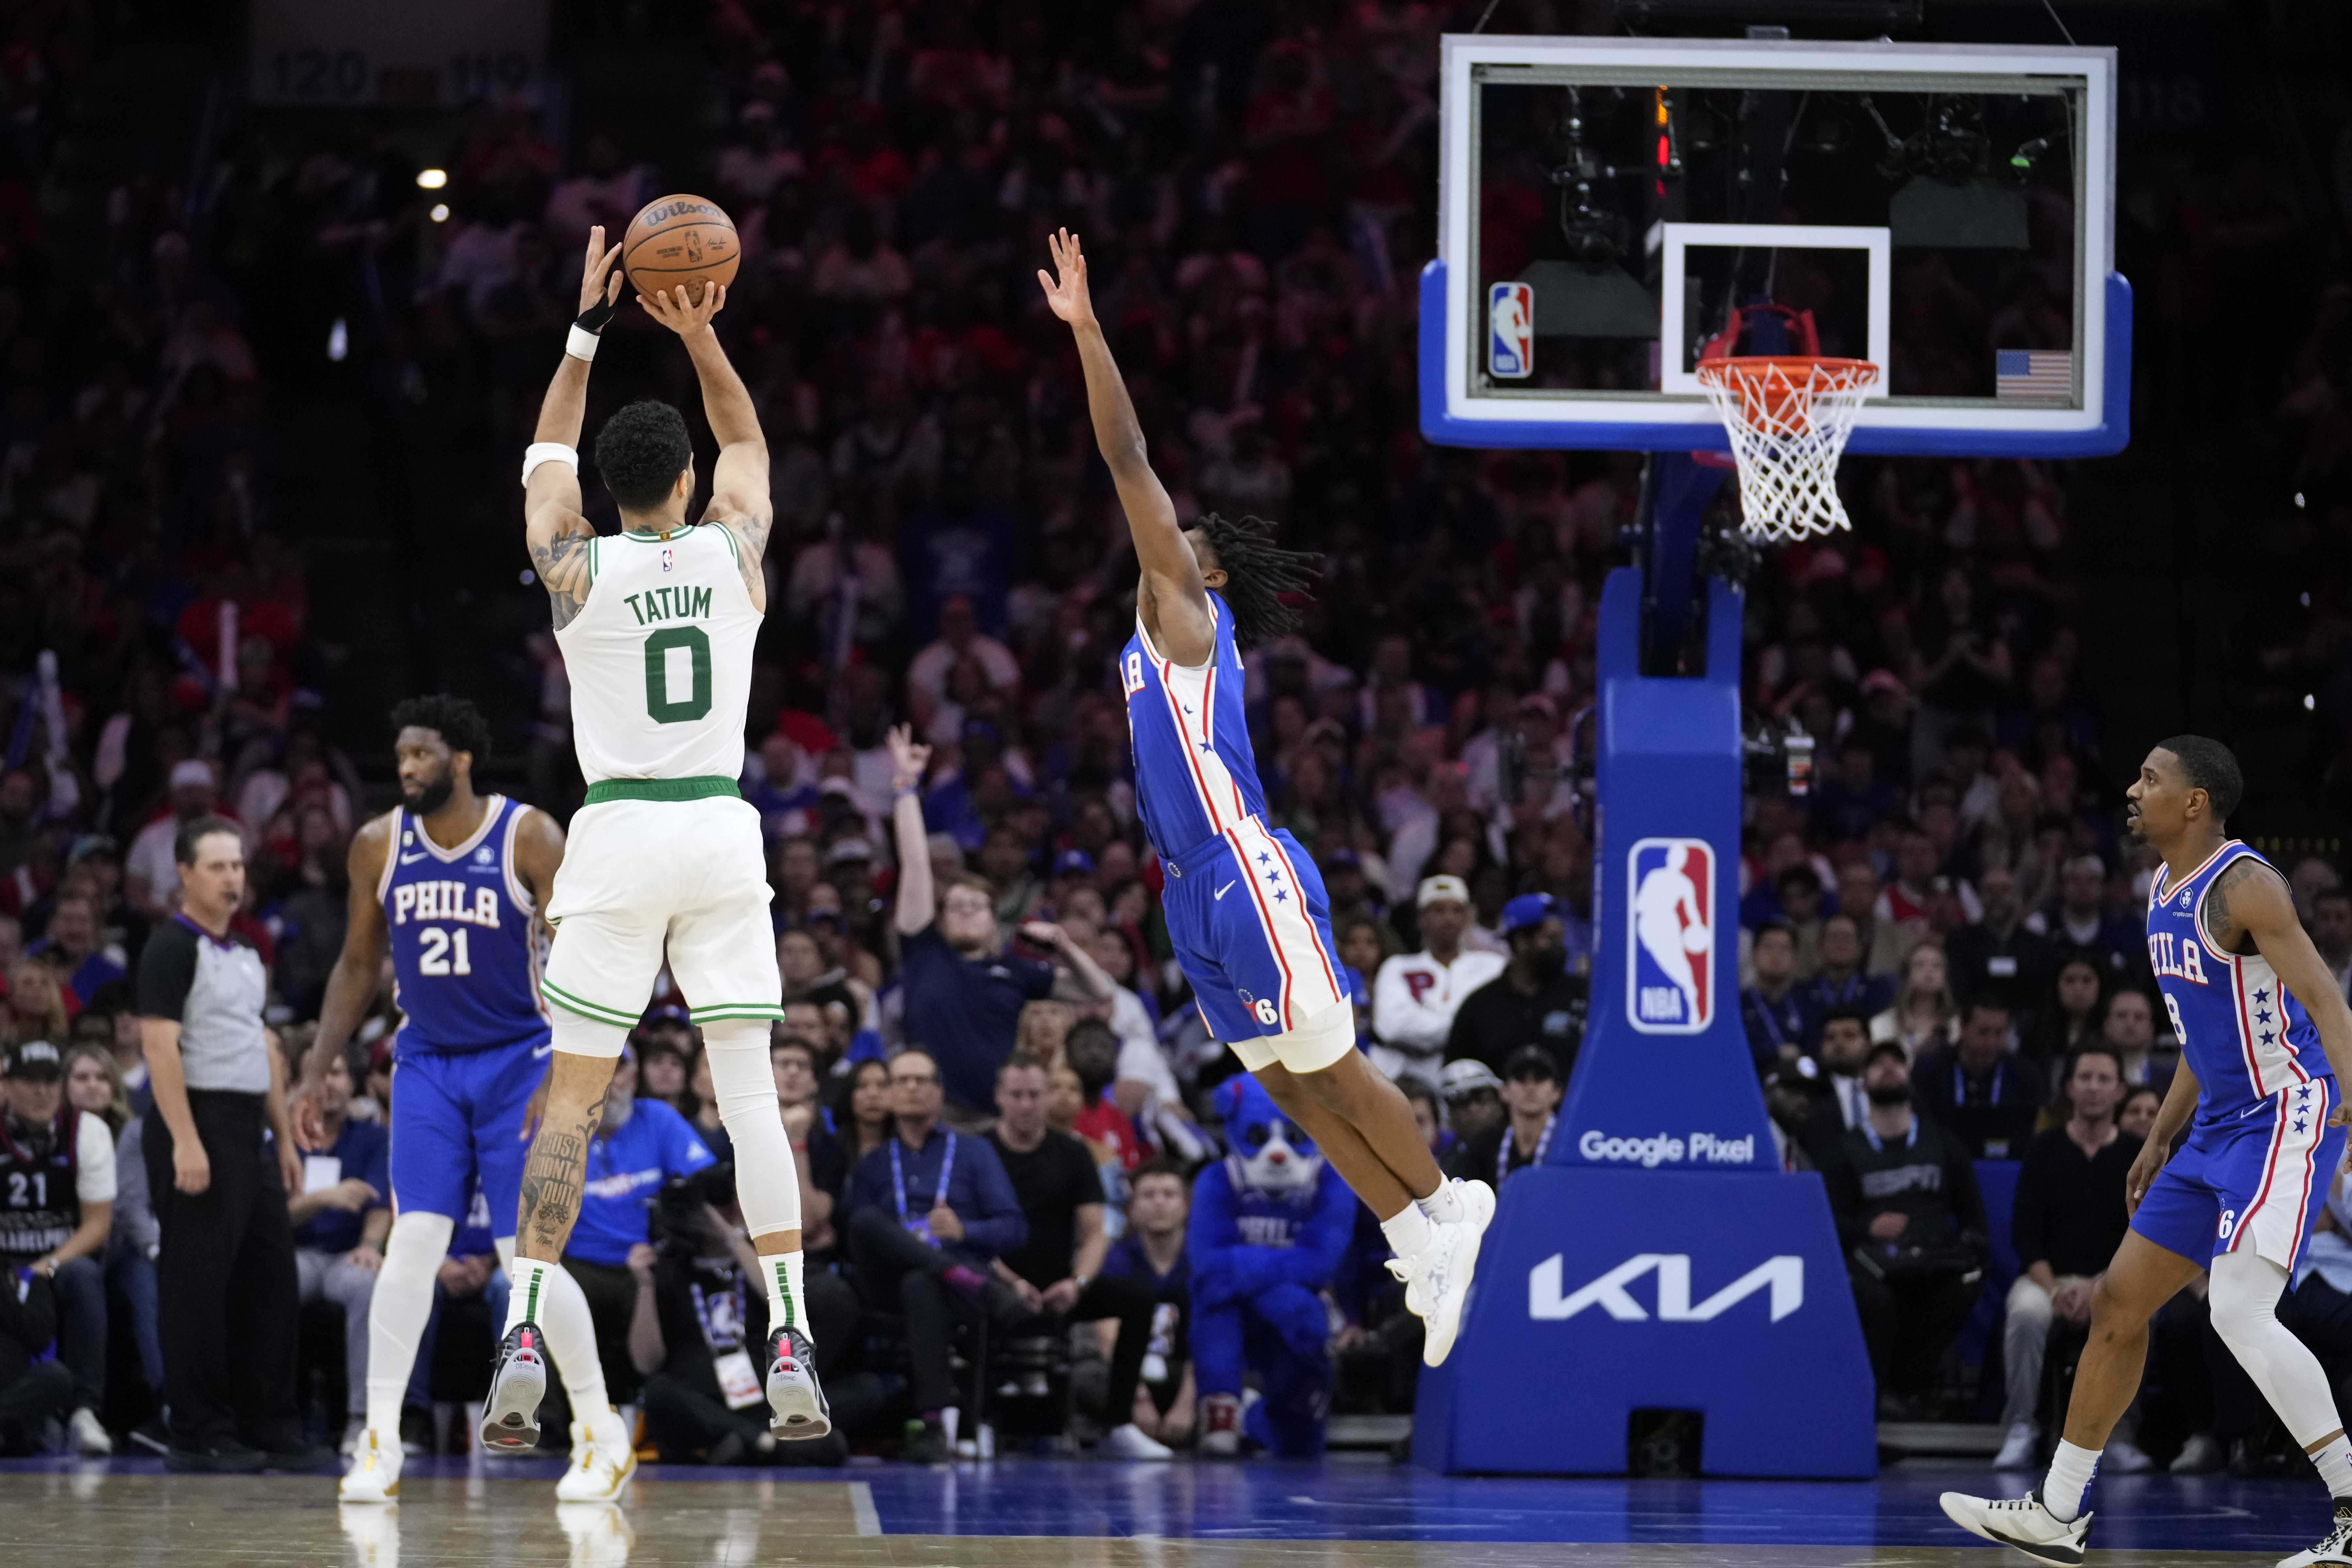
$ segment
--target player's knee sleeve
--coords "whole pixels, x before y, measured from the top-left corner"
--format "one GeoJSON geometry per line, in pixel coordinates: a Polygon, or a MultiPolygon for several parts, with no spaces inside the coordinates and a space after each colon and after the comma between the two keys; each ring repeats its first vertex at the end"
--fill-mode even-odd
{"type": "Polygon", "coordinates": [[[717,1109],[733,1143],[738,1202],[749,1234],[752,1238],[801,1227],[802,1219],[798,1177],[790,1142],[782,1123],[772,1069],[769,1060],[769,1026],[758,1020],[728,1020],[705,1026],[705,1047],[717,1109]]]}
{"type": "Polygon", "coordinates": [[[2314,1352],[2276,1318],[2276,1305],[2287,1283],[2287,1271],[2247,1247],[2213,1258],[2208,1302],[2211,1324],[2296,1442],[2306,1447],[2343,1426],[2326,1373],[2314,1352]]]}
{"type": "Polygon", "coordinates": [[[398,1216],[391,1228],[368,1307],[369,1355],[366,1395],[369,1425],[395,1432],[416,1352],[431,1313],[438,1268],[449,1247],[455,1226],[450,1216],[413,1211],[398,1216]]]}
{"type": "Polygon", "coordinates": [[[552,1048],[567,1054],[616,1060],[621,1053],[628,1035],[626,1027],[589,1018],[560,1006],[551,1008],[552,1048]]]}

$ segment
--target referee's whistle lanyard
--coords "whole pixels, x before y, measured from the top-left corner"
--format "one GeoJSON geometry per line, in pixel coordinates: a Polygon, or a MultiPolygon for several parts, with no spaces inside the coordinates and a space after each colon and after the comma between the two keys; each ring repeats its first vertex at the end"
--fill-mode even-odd
{"type": "MultiPolygon", "coordinates": [[[[903,1228],[929,1246],[940,1245],[930,1230],[926,1215],[909,1215],[901,1152],[902,1141],[894,1136],[889,1142],[890,1162],[898,1216],[903,1228]]],[[[956,1132],[946,1132],[944,1154],[935,1190],[933,1207],[944,1203],[948,1192],[958,1141],[956,1132]]]]}

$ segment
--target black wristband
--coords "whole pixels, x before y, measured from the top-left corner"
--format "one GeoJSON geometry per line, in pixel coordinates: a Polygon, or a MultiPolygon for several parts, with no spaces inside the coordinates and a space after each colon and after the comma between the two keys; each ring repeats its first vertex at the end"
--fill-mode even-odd
{"type": "Polygon", "coordinates": [[[612,319],[616,310],[616,302],[601,297],[597,301],[581,313],[575,320],[574,325],[586,331],[600,334],[612,319]]]}

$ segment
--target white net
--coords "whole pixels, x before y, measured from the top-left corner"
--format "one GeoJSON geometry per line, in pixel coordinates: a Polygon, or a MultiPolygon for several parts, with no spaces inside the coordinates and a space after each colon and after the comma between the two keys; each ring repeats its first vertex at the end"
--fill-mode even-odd
{"type": "Polygon", "coordinates": [[[1738,357],[1703,362],[1696,375],[1727,427],[1739,480],[1744,533],[1761,542],[1790,542],[1851,527],[1835,490],[1837,464],[1864,399],[1878,384],[1879,367],[1867,362],[1813,358],[1738,357]]]}

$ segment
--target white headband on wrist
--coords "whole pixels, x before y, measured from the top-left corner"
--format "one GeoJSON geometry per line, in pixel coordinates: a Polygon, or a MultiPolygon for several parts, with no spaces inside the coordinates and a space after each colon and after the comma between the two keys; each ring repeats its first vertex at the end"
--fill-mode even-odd
{"type": "Polygon", "coordinates": [[[565,349],[566,354],[584,362],[592,362],[601,340],[599,334],[590,331],[575,323],[570,328],[565,349]]]}

